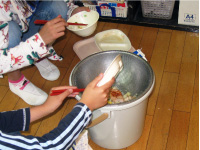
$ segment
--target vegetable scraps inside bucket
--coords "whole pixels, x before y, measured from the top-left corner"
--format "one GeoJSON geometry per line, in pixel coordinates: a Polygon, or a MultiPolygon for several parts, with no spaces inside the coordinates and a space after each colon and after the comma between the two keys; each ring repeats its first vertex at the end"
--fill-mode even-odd
{"type": "Polygon", "coordinates": [[[137,97],[137,94],[136,94],[133,96],[132,97],[130,92],[127,92],[127,93],[123,95],[121,91],[116,87],[112,87],[110,91],[108,100],[108,104],[115,104],[120,103],[131,100],[137,97]]]}

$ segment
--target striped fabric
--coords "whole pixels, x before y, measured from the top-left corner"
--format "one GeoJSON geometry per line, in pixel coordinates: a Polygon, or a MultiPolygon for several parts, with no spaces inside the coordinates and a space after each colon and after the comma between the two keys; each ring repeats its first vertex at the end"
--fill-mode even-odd
{"type": "Polygon", "coordinates": [[[68,115],[64,117],[56,128],[50,132],[46,134],[41,137],[27,136],[19,135],[15,135],[4,133],[0,130],[0,149],[7,150],[7,149],[11,150],[12,149],[23,150],[27,149],[32,150],[30,149],[39,150],[44,149],[53,150],[57,149],[62,150],[62,149],[66,150],[70,149],[79,135],[88,124],[90,122],[92,113],[91,112],[87,106],[82,103],[78,103],[68,115]]]}

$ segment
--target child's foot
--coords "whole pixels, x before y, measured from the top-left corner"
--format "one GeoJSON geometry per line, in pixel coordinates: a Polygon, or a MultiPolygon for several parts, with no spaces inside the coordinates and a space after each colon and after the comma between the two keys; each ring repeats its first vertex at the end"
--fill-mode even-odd
{"type": "Polygon", "coordinates": [[[20,79],[16,81],[13,81],[9,80],[9,86],[10,90],[21,98],[27,103],[30,105],[39,105],[43,104],[46,100],[48,96],[47,93],[46,93],[37,87],[24,77],[24,75],[22,75],[20,79]]]}
{"type": "Polygon", "coordinates": [[[35,63],[35,65],[38,69],[42,77],[47,80],[53,81],[58,79],[60,75],[60,72],[58,68],[46,58],[47,59],[40,60],[40,61],[35,63]]]}

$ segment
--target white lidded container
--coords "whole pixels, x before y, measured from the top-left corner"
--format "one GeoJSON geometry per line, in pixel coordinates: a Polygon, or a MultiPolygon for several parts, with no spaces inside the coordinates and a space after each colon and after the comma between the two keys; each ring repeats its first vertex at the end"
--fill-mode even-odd
{"type": "Polygon", "coordinates": [[[114,50],[122,50],[127,51],[131,49],[131,43],[129,39],[126,35],[126,34],[121,31],[122,30],[116,29],[109,29],[111,30],[106,30],[98,33],[94,36],[95,42],[97,46],[101,51],[114,50]]]}
{"type": "MultiPolygon", "coordinates": [[[[118,88],[123,94],[130,92],[132,96],[137,96],[129,101],[121,103],[117,104],[109,104],[105,106],[94,111],[93,112],[92,124],[89,127],[89,133],[92,140],[98,145],[105,148],[110,149],[119,149],[127,147],[135,143],[139,139],[142,134],[143,129],[145,120],[148,98],[152,91],[154,86],[155,81],[155,77],[152,69],[148,62],[136,55],[132,53],[124,51],[117,50],[115,51],[105,51],[93,54],[87,57],[81,61],[75,66],[70,75],[70,85],[76,86],[79,88],[85,88],[89,82],[91,82],[99,73],[104,72],[111,63],[116,56],[120,54],[123,64],[123,68],[117,77],[114,86],[118,88]],[[100,124],[97,120],[101,120],[100,124]]],[[[80,100],[82,93],[76,96],[76,100],[80,100]]]]}

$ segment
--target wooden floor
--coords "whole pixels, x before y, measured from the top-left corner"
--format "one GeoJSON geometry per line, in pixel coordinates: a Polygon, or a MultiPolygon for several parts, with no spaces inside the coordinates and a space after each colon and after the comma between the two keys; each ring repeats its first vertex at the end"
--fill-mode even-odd
{"type": "MultiPolygon", "coordinates": [[[[199,58],[199,37],[198,33],[162,29],[122,24],[99,22],[96,32],[92,36],[101,31],[116,28],[122,30],[129,38],[132,44],[135,49],[142,48],[142,50],[149,62],[155,72],[156,80],[155,88],[149,98],[144,130],[142,135],[143,136],[134,144],[122,150],[198,150],[199,140],[199,58]]],[[[75,35],[68,31],[65,36],[57,41],[54,46],[58,54],[61,54],[64,58],[64,60],[60,62],[53,62],[60,68],[61,75],[58,80],[52,82],[44,80],[40,75],[38,71],[34,66],[24,69],[23,72],[27,78],[31,80],[33,83],[47,92],[53,87],[61,85],[69,85],[69,75],[74,66],[80,61],[73,50],[73,45],[78,41],[84,39],[75,35]]],[[[53,114],[31,124],[30,131],[22,133],[25,135],[30,135],[40,136],[48,132],[57,126],[59,122],[73,107],[78,102],[74,99],[67,99],[60,109],[53,114]]],[[[13,110],[25,107],[30,107],[24,101],[10,91],[8,87],[7,75],[2,79],[0,79],[0,111],[4,111],[13,110]]],[[[95,150],[106,150],[105,148],[101,148],[90,140],[91,147],[95,150]]]]}

